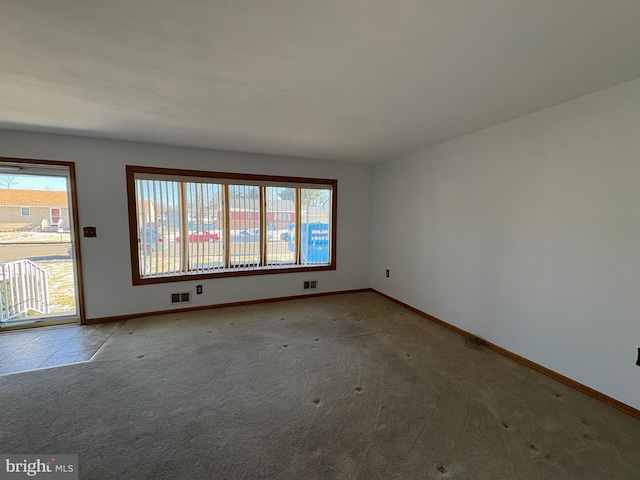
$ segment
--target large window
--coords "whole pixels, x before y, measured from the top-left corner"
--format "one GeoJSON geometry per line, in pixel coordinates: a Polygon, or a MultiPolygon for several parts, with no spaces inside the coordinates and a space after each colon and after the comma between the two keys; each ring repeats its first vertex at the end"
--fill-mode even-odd
{"type": "Polygon", "coordinates": [[[335,228],[337,180],[233,174],[146,167],[127,166],[127,177],[133,284],[140,284],[185,280],[200,276],[205,278],[312,270],[335,269],[335,228]]]}

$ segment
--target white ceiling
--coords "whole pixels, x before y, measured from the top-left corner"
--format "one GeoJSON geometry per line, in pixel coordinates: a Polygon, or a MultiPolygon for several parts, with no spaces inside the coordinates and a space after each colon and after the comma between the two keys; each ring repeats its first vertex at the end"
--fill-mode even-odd
{"type": "Polygon", "coordinates": [[[640,0],[54,0],[1,0],[0,5],[0,127],[230,150],[372,163],[400,156],[640,76],[640,0]]]}

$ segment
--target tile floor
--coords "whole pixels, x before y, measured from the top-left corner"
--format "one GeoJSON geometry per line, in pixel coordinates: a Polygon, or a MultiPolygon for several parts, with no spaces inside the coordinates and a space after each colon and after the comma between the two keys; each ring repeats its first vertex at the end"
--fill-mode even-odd
{"type": "Polygon", "coordinates": [[[0,375],[23,371],[89,361],[106,342],[121,326],[123,322],[116,322],[94,325],[70,325],[34,328],[0,333],[0,375]]]}

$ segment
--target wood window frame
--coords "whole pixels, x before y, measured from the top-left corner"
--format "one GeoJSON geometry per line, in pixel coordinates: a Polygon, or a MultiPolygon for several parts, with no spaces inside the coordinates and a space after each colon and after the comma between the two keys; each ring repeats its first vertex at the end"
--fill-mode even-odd
{"type": "MultiPolygon", "coordinates": [[[[332,179],[248,174],[182,169],[126,165],[128,215],[132,280],[133,285],[141,285],[242,276],[265,275],[336,270],[337,234],[337,179],[332,179]],[[208,179],[212,182],[222,183],[224,191],[224,230],[222,234],[225,244],[229,246],[230,222],[228,184],[258,184],[268,186],[296,187],[296,211],[300,211],[300,188],[320,188],[325,187],[331,191],[330,248],[329,252],[330,260],[328,264],[314,265],[300,265],[300,245],[296,247],[296,265],[278,266],[266,266],[264,252],[266,248],[266,228],[261,228],[261,241],[262,249],[261,264],[258,268],[242,270],[230,268],[214,272],[184,272],[177,274],[169,274],[162,276],[142,277],[140,273],[140,264],[137,214],[136,209],[136,175],[165,176],[167,180],[184,181],[190,177],[198,179],[208,179]]],[[[266,200],[261,196],[260,203],[261,207],[260,216],[261,225],[266,224],[266,200]]],[[[296,220],[296,239],[300,240],[300,214],[298,212],[296,220]]],[[[225,264],[229,265],[229,248],[225,248],[225,264]]],[[[182,220],[182,229],[186,223],[182,220]]]]}

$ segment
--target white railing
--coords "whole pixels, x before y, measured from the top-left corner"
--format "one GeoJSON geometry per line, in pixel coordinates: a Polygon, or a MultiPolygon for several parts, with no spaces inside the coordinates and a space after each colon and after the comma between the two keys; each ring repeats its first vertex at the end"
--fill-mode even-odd
{"type": "Polygon", "coordinates": [[[8,263],[0,264],[0,299],[1,303],[0,314],[0,324],[31,314],[49,314],[49,302],[48,273],[29,260],[20,260],[8,263]]]}

